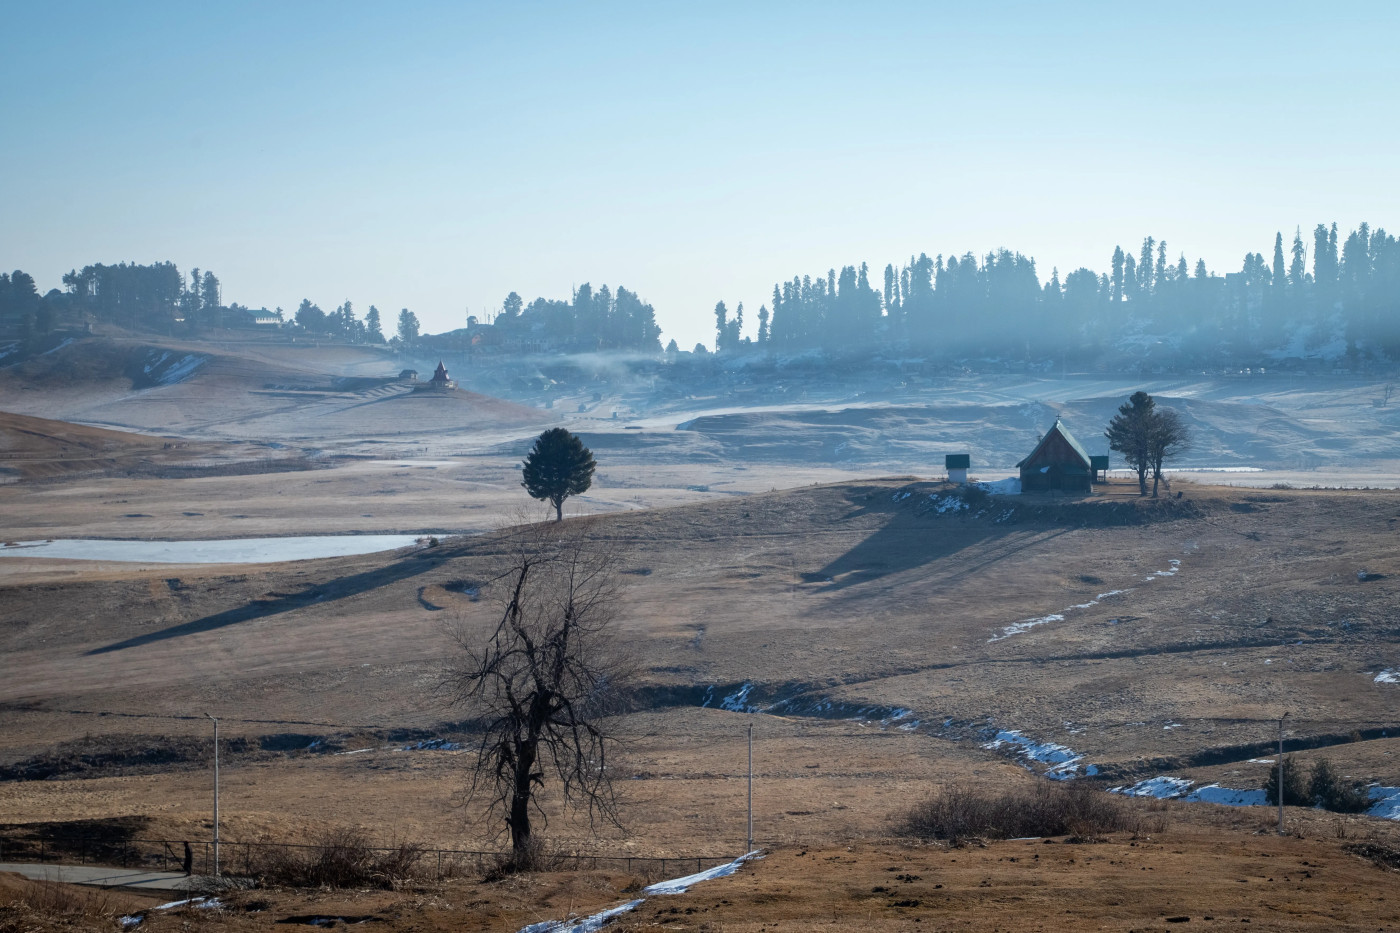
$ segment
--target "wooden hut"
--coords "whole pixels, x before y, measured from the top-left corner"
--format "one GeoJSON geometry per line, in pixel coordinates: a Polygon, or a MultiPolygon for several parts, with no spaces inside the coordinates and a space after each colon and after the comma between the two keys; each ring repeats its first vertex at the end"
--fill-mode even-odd
{"type": "Polygon", "coordinates": [[[968,480],[968,471],[970,467],[970,454],[946,454],[945,459],[945,470],[950,482],[962,484],[966,484],[968,480]]]}
{"type": "Polygon", "coordinates": [[[1094,473],[1091,457],[1058,419],[1028,456],[1017,464],[1023,492],[1050,491],[1090,493],[1094,473]]]}

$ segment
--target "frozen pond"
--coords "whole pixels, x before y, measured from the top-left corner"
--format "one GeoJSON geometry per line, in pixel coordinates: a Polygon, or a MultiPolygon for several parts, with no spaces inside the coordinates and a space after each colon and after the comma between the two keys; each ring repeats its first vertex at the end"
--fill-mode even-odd
{"type": "Polygon", "coordinates": [[[183,541],[146,541],[87,539],[64,539],[49,541],[31,541],[0,547],[0,556],[150,563],[271,563],[307,559],[364,554],[394,549],[414,544],[420,537],[413,535],[324,535],[316,536],[278,537],[183,541]]]}

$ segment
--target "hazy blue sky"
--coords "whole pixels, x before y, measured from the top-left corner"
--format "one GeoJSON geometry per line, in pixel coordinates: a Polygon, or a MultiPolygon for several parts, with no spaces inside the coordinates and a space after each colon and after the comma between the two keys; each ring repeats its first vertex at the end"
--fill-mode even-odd
{"type": "Polygon", "coordinates": [[[46,291],[70,268],[92,262],[172,260],[217,271],[228,299],[291,310],[305,296],[328,309],[346,299],[392,313],[407,305],[435,333],[498,306],[508,291],[567,298],[573,284],[625,285],[656,305],[664,339],[713,342],[713,303],[744,301],[750,322],[777,279],[867,260],[875,272],[914,253],[984,252],[1002,245],[1035,256],[1042,278],[1085,264],[1105,272],[1115,243],[1134,248],[1149,233],[1220,271],[1237,269],[1246,250],[1271,250],[1273,231],[1322,221],[1400,227],[1400,3],[831,4],[178,3],[6,2],[0,73],[0,266],[30,271],[46,291]]]}

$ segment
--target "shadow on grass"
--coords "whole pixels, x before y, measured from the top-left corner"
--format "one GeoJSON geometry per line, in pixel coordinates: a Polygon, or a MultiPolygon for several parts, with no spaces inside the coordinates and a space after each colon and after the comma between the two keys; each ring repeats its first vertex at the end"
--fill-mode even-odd
{"type": "Polygon", "coordinates": [[[997,524],[990,513],[1011,506],[998,500],[982,501],[973,506],[939,509],[939,504],[955,499],[959,493],[933,484],[913,484],[888,494],[882,493],[842,518],[849,519],[874,515],[885,516],[884,523],[857,544],[816,571],[801,575],[804,582],[824,584],[823,590],[837,591],[931,565],[939,565],[956,555],[964,554],[967,560],[953,571],[949,580],[990,569],[995,564],[1061,535],[1070,529],[997,524]]]}
{"type": "Polygon", "coordinates": [[[90,650],[87,655],[99,655],[129,649],[167,640],[211,631],[248,621],[263,618],[357,595],[419,575],[438,566],[442,560],[419,555],[414,555],[387,566],[312,586],[300,592],[266,599],[257,599],[247,604],[164,629],[90,650]]]}

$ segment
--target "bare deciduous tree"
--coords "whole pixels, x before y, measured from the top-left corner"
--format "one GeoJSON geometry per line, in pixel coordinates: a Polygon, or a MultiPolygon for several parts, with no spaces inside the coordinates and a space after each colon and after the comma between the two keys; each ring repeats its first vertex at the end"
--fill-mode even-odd
{"type": "Polygon", "coordinates": [[[1156,409],[1149,423],[1148,432],[1148,454],[1152,469],[1153,479],[1152,497],[1158,497],[1158,484],[1163,480],[1163,464],[1165,460],[1175,457],[1189,448],[1189,432],[1177,412],[1171,409],[1156,409]]]}
{"type": "Polygon", "coordinates": [[[610,636],[619,589],[614,557],[607,549],[589,541],[578,530],[538,524],[513,533],[506,568],[490,585],[501,596],[502,612],[497,622],[483,626],[458,623],[452,634],[461,650],[444,679],[452,699],[464,706],[481,730],[473,776],[464,796],[469,803],[485,801],[490,816],[502,818],[510,834],[514,866],[527,869],[537,861],[531,816],[545,817],[537,796],[548,781],[557,787],[566,806],[586,810],[591,821],[603,820],[620,826],[609,758],[616,740],[607,720],[617,709],[618,690],[631,668],[610,636]]]}

